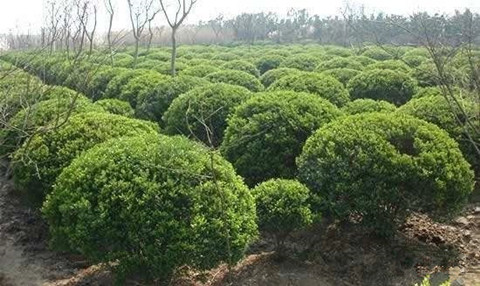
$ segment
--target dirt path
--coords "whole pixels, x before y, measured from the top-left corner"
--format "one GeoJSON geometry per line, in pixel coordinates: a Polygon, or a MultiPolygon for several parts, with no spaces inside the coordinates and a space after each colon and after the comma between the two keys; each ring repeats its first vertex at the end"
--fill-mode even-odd
{"type": "Polygon", "coordinates": [[[70,263],[63,257],[48,250],[46,243],[46,227],[39,217],[37,212],[23,205],[13,191],[11,182],[0,176],[0,285],[5,286],[26,286],[43,285],[49,280],[67,276],[72,274],[72,269],[70,263]]]}

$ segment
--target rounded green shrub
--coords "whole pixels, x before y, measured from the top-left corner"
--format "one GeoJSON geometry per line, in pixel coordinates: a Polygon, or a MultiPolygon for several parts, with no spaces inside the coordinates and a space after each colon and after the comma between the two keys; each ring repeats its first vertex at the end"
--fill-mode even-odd
{"type": "Polygon", "coordinates": [[[144,74],[151,71],[140,69],[135,70],[131,69],[122,69],[119,73],[110,80],[105,91],[104,96],[100,99],[109,98],[115,98],[119,99],[122,90],[127,83],[132,79],[136,77],[144,74]]]}
{"type": "Polygon", "coordinates": [[[83,152],[96,145],[109,139],[124,136],[131,136],[148,133],[155,134],[158,132],[152,124],[135,119],[128,118],[123,116],[106,113],[81,113],[70,118],[67,124],[65,124],[51,132],[34,135],[30,141],[15,152],[13,170],[15,181],[20,190],[26,191],[29,196],[36,201],[43,199],[44,195],[49,192],[57,176],[61,173],[62,169],[69,165],[72,160],[83,152]]]}
{"type": "Polygon", "coordinates": [[[116,99],[104,99],[96,102],[94,104],[102,107],[105,111],[110,113],[112,114],[121,115],[127,117],[134,117],[134,111],[130,104],[128,102],[116,99]]]}
{"type": "Polygon", "coordinates": [[[288,90],[299,92],[306,92],[314,94],[326,99],[338,106],[342,106],[347,103],[350,99],[348,92],[344,87],[341,82],[330,76],[316,73],[300,73],[296,74],[292,74],[281,78],[274,82],[268,89],[269,91],[288,90]]]}
{"type": "Polygon", "coordinates": [[[45,202],[42,211],[50,227],[51,243],[56,249],[79,252],[94,263],[116,261],[114,270],[122,277],[139,274],[150,279],[159,279],[160,283],[167,283],[178,268],[186,266],[201,270],[211,269],[223,262],[234,264],[242,258],[247,246],[257,234],[254,200],[249,191],[236,174],[230,164],[219,156],[184,138],[153,135],[116,139],[96,146],[75,159],[62,173],[57,180],[54,189],[45,202]]]}
{"type": "Polygon", "coordinates": [[[155,87],[163,81],[167,80],[169,77],[153,71],[149,71],[137,76],[133,77],[129,80],[126,83],[122,88],[121,92],[117,98],[121,100],[129,102],[131,106],[135,109],[137,104],[137,97],[142,93],[152,93],[155,87]]]}
{"type": "Polygon", "coordinates": [[[95,101],[105,97],[105,93],[108,85],[111,80],[119,74],[123,73],[127,71],[127,69],[121,68],[104,67],[94,73],[91,79],[87,85],[87,89],[86,93],[88,97],[95,101]]]}
{"type": "Polygon", "coordinates": [[[393,57],[390,53],[379,47],[373,47],[370,47],[364,51],[361,55],[364,56],[380,61],[389,60],[393,59],[393,57]]]}
{"type": "Polygon", "coordinates": [[[263,90],[264,88],[260,81],[256,77],[252,75],[242,71],[230,70],[225,70],[213,73],[211,73],[204,78],[213,83],[224,83],[244,87],[253,92],[258,92],[263,90]]]}
{"type": "Polygon", "coordinates": [[[313,221],[313,215],[310,209],[309,198],[310,200],[310,192],[307,187],[295,180],[273,179],[260,184],[253,189],[252,193],[255,199],[258,223],[259,229],[274,235],[276,241],[277,247],[281,247],[288,236],[294,231],[302,229],[310,225],[313,221]]]}
{"type": "Polygon", "coordinates": [[[360,72],[361,71],[352,69],[344,68],[337,68],[333,69],[330,69],[323,72],[320,74],[333,77],[339,81],[346,87],[349,81],[354,77],[360,73],[360,72]]]}
{"type": "Polygon", "coordinates": [[[386,60],[384,61],[380,61],[370,65],[366,67],[366,70],[381,69],[386,70],[390,70],[399,71],[408,74],[412,72],[412,70],[408,65],[403,62],[399,60],[386,60]]]}
{"type": "Polygon", "coordinates": [[[323,203],[315,207],[328,211],[331,216],[343,219],[354,216],[363,224],[371,227],[380,234],[387,235],[392,234],[396,226],[400,225],[412,211],[419,211],[437,217],[451,216],[462,208],[473,188],[473,173],[454,140],[449,137],[447,133],[435,125],[410,116],[374,113],[350,116],[327,125],[320,129],[308,139],[297,161],[300,181],[306,184],[314,195],[320,195],[323,203]]]}
{"type": "Polygon", "coordinates": [[[0,155],[6,155],[12,153],[26,141],[32,134],[40,132],[45,132],[50,129],[53,131],[57,127],[66,123],[70,118],[73,115],[85,112],[101,112],[105,111],[102,107],[94,105],[89,99],[66,88],[57,89],[56,88],[51,90],[53,98],[47,100],[41,101],[27,108],[21,110],[9,120],[6,128],[0,130],[0,155]],[[66,89],[66,93],[60,93],[62,89],[66,89]]]}
{"type": "Polygon", "coordinates": [[[135,109],[135,113],[137,117],[154,121],[163,126],[164,124],[162,117],[174,99],[180,95],[189,91],[192,89],[211,84],[207,80],[196,77],[182,75],[173,77],[161,81],[152,89],[145,90],[137,95],[137,104],[135,109]]]}
{"type": "Polygon", "coordinates": [[[368,98],[378,100],[384,100],[392,103],[396,105],[401,105],[407,102],[415,92],[417,87],[416,81],[406,74],[398,71],[375,69],[373,70],[368,70],[364,71],[350,80],[347,87],[348,88],[353,99],[368,98]]]}
{"type": "Polygon", "coordinates": [[[243,87],[220,83],[199,87],[181,95],[174,100],[163,116],[163,120],[165,124],[165,132],[168,134],[180,134],[197,139],[209,146],[217,146],[222,142],[224,131],[227,125],[227,118],[233,111],[235,107],[249,98],[251,94],[248,90],[243,87]]]}
{"type": "MultiPolygon", "coordinates": [[[[418,82],[421,87],[427,87],[440,85],[441,81],[438,71],[435,65],[432,61],[426,61],[418,66],[413,70],[412,75],[418,82]]],[[[465,75],[455,68],[451,66],[445,66],[444,69],[445,80],[447,84],[455,85],[461,82],[465,75]]]]}
{"type": "Polygon", "coordinates": [[[343,114],[330,102],[315,95],[290,91],[279,91],[263,93],[254,96],[236,108],[235,113],[229,118],[224,140],[221,146],[221,152],[234,166],[238,173],[243,176],[248,184],[252,186],[260,182],[273,178],[293,178],[296,173],[295,158],[300,154],[302,146],[308,137],[317,129],[327,123],[343,114]]]}
{"type": "Polygon", "coordinates": [[[250,74],[256,77],[260,77],[260,74],[256,67],[251,63],[247,62],[243,60],[235,60],[227,62],[220,67],[223,69],[228,69],[242,71],[250,74]]]}
{"type": "Polygon", "coordinates": [[[456,95],[456,99],[459,104],[458,106],[451,98],[449,103],[443,95],[429,95],[413,99],[398,109],[399,113],[411,115],[424,120],[435,124],[449,133],[449,135],[457,141],[466,158],[478,173],[480,170],[480,161],[477,153],[467,135],[473,136],[474,142],[479,140],[477,132],[473,131],[480,127],[480,117],[478,107],[472,100],[464,99],[459,95],[456,95]]]}
{"type": "Polygon", "coordinates": [[[318,72],[322,72],[328,70],[342,68],[350,69],[355,70],[361,70],[365,67],[360,63],[351,58],[337,57],[336,57],[329,60],[321,62],[316,68],[315,71],[318,72]]]}
{"type": "Polygon", "coordinates": [[[182,75],[200,77],[204,77],[212,73],[219,72],[221,69],[215,66],[208,64],[200,64],[202,65],[197,65],[184,69],[180,74],[182,75]]]}
{"type": "Polygon", "coordinates": [[[286,68],[292,68],[297,69],[303,71],[313,71],[320,63],[322,59],[318,57],[312,55],[306,54],[298,54],[287,57],[284,60],[279,67],[286,68]]]}
{"type": "Polygon", "coordinates": [[[288,75],[298,74],[301,73],[299,70],[291,68],[276,68],[278,69],[273,69],[266,72],[262,75],[260,79],[262,84],[267,88],[276,81],[281,78],[288,75]]]}
{"type": "Polygon", "coordinates": [[[259,57],[255,62],[256,67],[260,73],[260,75],[262,75],[271,70],[276,69],[280,66],[283,61],[285,57],[275,54],[270,54],[259,57]]]}
{"type": "Polygon", "coordinates": [[[346,104],[341,110],[347,114],[352,115],[362,113],[376,112],[387,113],[396,112],[396,106],[386,101],[381,100],[365,99],[357,99],[346,104]]]}

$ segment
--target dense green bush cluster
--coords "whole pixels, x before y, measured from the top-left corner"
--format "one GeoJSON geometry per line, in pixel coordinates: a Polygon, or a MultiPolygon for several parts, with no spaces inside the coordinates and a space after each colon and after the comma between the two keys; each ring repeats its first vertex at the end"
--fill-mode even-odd
{"type": "Polygon", "coordinates": [[[321,62],[321,58],[312,55],[306,54],[296,54],[298,55],[293,55],[286,58],[284,60],[280,65],[279,67],[288,68],[292,68],[297,69],[303,71],[313,71],[321,62]]]}
{"type": "Polygon", "coordinates": [[[200,64],[202,65],[197,65],[190,67],[187,68],[180,73],[182,75],[192,76],[197,77],[204,77],[212,73],[219,72],[221,69],[215,66],[208,64],[200,64]]]}
{"type": "Polygon", "coordinates": [[[288,91],[280,91],[257,94],[238,107],[233,115],[229,120],[221,150],[224,155],[234,166],[239,174],[243,176],[249,185],[253,185],[271,178],[293,178],[296,173],[295,158],[300,154],[302,146],[308,137],[318,128],[341,115],[340,111],[332,104],[326,100],[311,94],[288,91]]]}
{"type": "Polygon", "coordinates": [[[157,85],[163,81],[168,79],[168,77],[161,74],[154,72],[150,71],[133,77],[127,81],[125,85],[122,87],[121,92],[116,98],[125,101],[129,102],[132,107],[136,109],[137,101],[137,96],[143,92],[147,92],[153,90],[157,85]]]}
{"type": "Polygon", "coordinates": [[[388,113],[395,112],[396,106],[386,101],[381,100],[365,99],[357,99],[350,102],[345,105],[342,109],[346,114],[352,115],[361,113],[376,112],[388,113]]]}
{"type": "Polygon", "coordinates": [[[361,70],[365,67],[360,63],[351,58],[350,58],[337,57],[330,60],[322,62],[317,66],[315,70],[316,72],[320,72],[333,69],[343,68],[357,70],[361,70]]]}
{"type": "Polygon", "coordinates": [[[233,264],[241,258],[247,246],[256,235],[255,208],[253,197],[229,164],[225,160],[184,138],[171,138],[155,135],[116,139],[94,147],[76,159],[60,175],[52,192],[48,197],[43,207],[43,213],[50,226],[52,245],[58,249],[78,252],[95,263],[116,261],[115,268],[121,275],[142,274],[148,278],[160,278],[162,283],[169,280],[178,267],[189,266],[201,270],[212,268],[223,262],[233,264]]]}
{"type": "Polygon", "coordinates": [[[142,121],[108,113],[93,113],[89,112],[76,115],[69,118],[68,123],[63,125],[51,132],[43,133],[34,135],[30,141],[14,153],[14,176],[17,186],[28,193],[35,200],[42,199],[45,194],[49,192],[56,178],[65,167],[76,157],[86,150],[100,143],[112,138],[117,138],[123,136],[130,136],[149,133],[156,135],[157,131],[153,125],[142,121]]]}
{"type": "Polygon", "coordinates": [[[134,111],[130,104],[128,102],[116,99],[105,99],[97,101],[93,104],[100,106],[101,107],[107,112],[128,117],[134,117],[134,111]]]}
{"type": "Polygon", "coordinates": [[[248,73],[242,71],[230,70],[225,70],[213,73],[211,73],[204,78],[213,83],[224,83],[233,85],[237,85],[248,89],[253,92],[262,91],[264,88],[260,81],[254,76],[248,73]]]}
{"type": "Polygon", "coordinates": [[[359,216],[363,224],[373,227],[378,233],[391,234],[395,226],[402,222],[411,211],[420,211],[436,216],[451,216],[460,210],[473,188],[473,173],[454,140],[450,138],[446,132],[434,125],[413,117],[375,113],[351,116],[324,126],[308,139],[297,162],[300,180],[306,184],[314,194],[318,194],[324,202],[319,206],[334,216],[345,219],[350,216],[359,216]]]}
{"type": "Polygon", "coordinates": [[[344,87],[341,82],[330,76],[316,73],[297,73],[282,77],[273,83],[268,90],[272,91],[283,90],[289,90],[299,92],[306,92],[314,94],[326,99],[338,106],[344,106],[350,99],[348,92],[344,87]]]}
{"type": "Polygon", "coordinates": [[[245,72],[250,74],[256,77],[260,77],[260,74],[256,67],[251,63],[241,60],[233,60],[235,61],[231,61],[227,62],[221,66],[222,69],[226,69],[237,70],[245,72]]]}
{"type": "Polygon", "coordinates": [[[473,136],[473,141],[479,141],[478,134],[475,130],[480,127],[480,116],[477,104],[471,100],[462,98],[460,94],[456,94],[456,104],[451,98],[449,102],[443,95],[429,95],[413,99],[403,106],[398,109],[398,112],[411,115],[435,124],[446,131],[458,142],[463,153],[467,159],[473,166],[476,171],[480,171],[480,161],[477,153],[467,135],[473,136]]]}
{"type": "Polygon", "coordinates": [[[251,94],[248,90],[243,87],[220,83],[199,87],[181,95],[174,100],[163,116],[163,120],[165,123],[165,132],[168,134],[181,134],[201,141],[210,146],[217,146],[223,141],[223,133],[227,126],[227,118],[233,111],[235,107],[249,98],[251,94]]]}
{"type": "Polygon", "coordinates": [[[163,127],[164,123],[162,117],[174,99],[180,95],[189,91],[192,89],[211,84],[207,80],[196,77],[181,75],[158,82],[154,88],[144,90],[137,95],[137,104],[135,109],[135,113],[137,117],[154,121],[160,123],[163,127]]]}
{"type": "Polygon", "coordinates": [[[360,55],[365,56],[371,58],[375,60],[383,61],[385,60],[389,60],[393,59],[393,56],[388,52],[380,47],[379,47],[371,46],[373,47],[369,47],[360,55]]]}
{"type": "Polygon", "coordinates": [[[389,70],[374,69],[364,71],[350,80],[347,86],[353,99],[368,98],[378,100],[384,100],[392,103],[396,105],[401,105],[407,102],[415,92],[417,87],[416,81],[406,74],[399,71],[389,70]]]}
{"type": "Polygon", "coordinates": [[[285,76],[297,74],[301,73],[299,70],[291,68],[276,68],[278,69],[273,69],[266,72],[262,75],[260,79],[262,84],[267,88],[276,81],[285,76]]]}
{"type": "Polygon", "coordinates": [[[285,58],[284,56],[273,54],[268,54],[270,55],[265,55],[256,60],[255,63],[256,67],[260,74],[261,75],[262,75],[271,70],[276,69],[279,67],[285,58]]]}
{"type": "Polygon", "coordinates": [[[298,230],[309,226],[313,221],[314,216],[311,211],[309,202],[310,198],[310,192],[308,188],[299,182],[294,180],[277,179],[273,179],[260,184],[253,189],[252,193],[255,199],[258,222],[258,226],[260,230],[265,231],[274,235],[278,247],[282,246],[285,240],[292,231],[298,230]]]}

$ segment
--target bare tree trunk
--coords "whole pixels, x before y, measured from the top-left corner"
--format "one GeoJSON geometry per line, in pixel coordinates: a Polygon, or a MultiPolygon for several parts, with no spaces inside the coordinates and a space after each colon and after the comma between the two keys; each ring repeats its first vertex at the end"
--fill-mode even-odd
{"type": "Polygon", "coordinates": [[[172,32],[171,37],[172,44],[171,63],[171,74],[174,78],[176,75],[176,66],[175,68],[177,50],[176,37],[177,28],[172,28],[172,32]]]}

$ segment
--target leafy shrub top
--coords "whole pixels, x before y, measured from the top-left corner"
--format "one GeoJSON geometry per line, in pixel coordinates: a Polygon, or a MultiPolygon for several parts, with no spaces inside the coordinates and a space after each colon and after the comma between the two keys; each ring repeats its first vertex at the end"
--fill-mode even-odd
{"type": "Polygon", "coordinates": [[[365,99],[357,99],[346,104],[342,109],[346,114],[352,115],[362,113],[377,112],[388,113],[395,112],[396,106],[386,101],[381,100],[365,99]]]}
{"type": "Polygon", "coordinates": [[[151,279],[158,278],[162,281],[167,281],[179,266],[188,266],[201,270],[210,269],[223,262],[234,263],[241,259],[247,246],[256,235],[255,212],[254,200],[240,178],[235,173],[231,165],[219,156],[184,138],[153,135],[115,139],[95,147],[74,160],[60,175],[42,210],[50,226],[52,245],[58,249],[78,251],[95,263],[115,261],[119,263],[115,269],[124,276],[131,274],[142,274],[151,279]]]}
{"type": "Polygon", "coordinates": [[[260,81],[256,77],[252,75],[242,71],[230,70],[224,70],[207,75],[207,76],[204,78],[213,83],[224,83],[244,87],[253,92],[262,91],[264,88],[260,81]]]}

